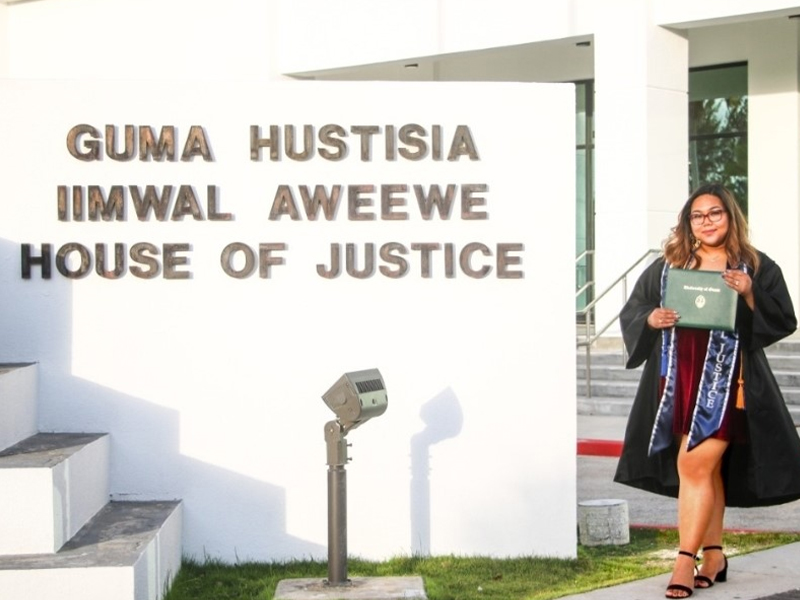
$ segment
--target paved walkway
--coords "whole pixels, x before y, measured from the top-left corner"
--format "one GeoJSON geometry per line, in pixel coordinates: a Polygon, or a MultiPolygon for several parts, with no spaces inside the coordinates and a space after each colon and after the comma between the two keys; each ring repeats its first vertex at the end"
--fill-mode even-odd
{"type": "MultiPolygon", "coordinates": [[[[705,600],[725,599],[746,600],[800,600],[800,543],[746,555],[730,557],[728,581],[697,592],[693,597],[705,600]]],[[[677,521],[676,501],[614,483],[613,476],[617,461],[615,457],[595,456],[578,456],[577,501],[597,499],[624,499],[628,502],[630,525],[663,526],[674,527],[677,521]]],[[[800,501],[774,507],[739,509],[731,508],[726,511],[725,527],[729,530],[768,531],[800,531],[800,501]]],[[[663,597],[670,574],[665,574],[647,579],[567,597],[562,600],[650,600],[663,597]]],[[[579,415],[578,420],[578,440],[594,440],[617,441],[622,439],[626,422],[626,417],[579,415]]]]}

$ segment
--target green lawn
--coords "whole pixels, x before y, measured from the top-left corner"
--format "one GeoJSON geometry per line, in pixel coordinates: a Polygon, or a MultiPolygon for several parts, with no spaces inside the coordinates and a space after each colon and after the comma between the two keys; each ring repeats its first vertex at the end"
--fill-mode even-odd
{"type": "MultiPolygon", "coordinates": [[[[648,577],[669,571],[677,548],[677,534],[675,530],[635,528],[630,530],[630,544],[623,546],[578,547],[578,558],[573,560],[538,557],[507,559],[453,556],[415,557],[397,557],[387,561],[375,562],[349,558],[347,565],[348,577],[419,576],[423,578],[428,600],[546,600],[648,577]]],[[[278,582],[285,579],[327,577],[327,563],[315,561],[294,561],[286,563],[245,563],[233,565],[186,560],[165,600],[271,600],[278,582]]],[[[730,556],[800,541],[800,533],[727,533],[724,540],[725,551],[730,556]]]]}

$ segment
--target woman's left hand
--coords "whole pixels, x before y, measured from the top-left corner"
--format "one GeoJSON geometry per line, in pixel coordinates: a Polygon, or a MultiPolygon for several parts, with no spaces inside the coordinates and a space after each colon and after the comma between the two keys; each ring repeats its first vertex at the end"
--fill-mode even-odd
{"type": "Polygon", "coordinates": [[[752,279],[745,271],[729,269],[723,272],[722,276],[728,286],[742,296],[747,297],[752,291],[752,279]]]}

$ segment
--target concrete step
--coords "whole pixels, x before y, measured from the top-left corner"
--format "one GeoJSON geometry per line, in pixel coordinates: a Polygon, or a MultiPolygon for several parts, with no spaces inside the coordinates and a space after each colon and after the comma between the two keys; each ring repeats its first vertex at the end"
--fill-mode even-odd
{"type": "MultiPolygon", "coordinates": [[[[632,400],[638,387],[638,379],[632,380],[611,380],[597,379],[593,376],[591,382],[591,397],[616,398],[622,398],[632,400]]],[[[587,387],[585,381],[579,381],[577,385],[577,397],[588,396],[587,387]]]]}
{"type": "MultiPolygon", "coordinates": [[[[641,369],[628,369],[618,366],[598,366],[592,368],[591,381],[592,395],[616,396],[620,394],[626,395],[631,393],[631,384],[637,384],[641,376],[641,369]]],[[[774,370],[773,372],[787,403],[800,405],[800,372],[780,370],[774,370]]],[[[586,396],[586,384],[587,371],[585,367],[578,367],[576,372],[577,378],[577,394],[586,396]]]]}
{"type": "MultiPolygon", "coordinates": [[[[620,338],[613,338],[593,349],[589,358],[591,366],[591,398],[587,394],[587,355],[584,347],[577,348],[576,363],[578,414],[604,414],[620,416],[627,415],[641,375],[642,367],[627,370],[624,366],[624,356],[620,338]]],[[[768,347],[765,351],[790,412],[796,422],[800,427],[800,336],[793,336],[768,347]]]]}
{"type": "MultiPolygon", "coordinates": [[[[586,415],[617,416],[627,417],[630,411],[633,400],[633,395],[629,398],[625,397],[611,397],[594,395],[590,398],[578,395],[577,400],[577,415],[586,415]]],[[[800,428],[800,405],[793,405],[787,404],[787,407],[796,427],[800,428]]]]}
{"type": "Polygon", "coordinates": [[[109,436],[100,434],[38,433],[0,452],[0,555],[52,553],[57,551],[85,525],[109,500],[109,436]]]}
{"type": "Polygon", "coordinates": [[[776,379],[781,387],[800,387],[800,371],[782,369],[778,369],[770,362],[771,367],[776,379]]]}
{"type": "MultiPolygon", "coordinates": [[[[771,366],[774,370],[800,371],[800,354],[796,355],[776,352],[768,352],[766,355],[771,366]]],[[[592,352],[590,360],[593,369],[603,367],[608,367],[625,368],[625,360],[621,352],[592,352]]],[[[580,368],[585,368],[587,361],[586,353],[582,351],[578,351],[576,358],[576,365],[580,368]]]]}
{"type": "Polygon", "coordinates": [[[577,415],[621,416],[627,417],[631,409],[633,398],[607,397],[593,395],[591,398],[579,395],[577,398],[577,415]]]}
{"type": "MultiPolygon", "coordinates": [[[[627,369],[621,365],[594,365],[593,363],[591,372],[593,381],[600,379],[608,381],[639,381],[642,373],[642,368],[632,369],[627,369]]],[[[587,373],[587,369],[585,365],[576,367],[577,382],[585,381],[587,373]]]]}
{"type": "MultiPolygon", "coordinates": [[[[635,393],[641,374],[641,370],[627,370],[617,367],[592,368],[591,386],[592,396],[611,397],[628,397],[632,398],[635,393]]],[[[773,371],[787,405],[793,405],[800,406],[800,373],[781,371],[773,371]]],[[[577,373],[576,391],[578,396],[587,396],[586,368],[578,368],[577,373]]]]}
{"type": "Polygon", "coordinates": [[[161,600],[179,569],[181,560],[182,506],[177,500],[152,502],[110,502],[55,554],[27,554],[0,557],[0,600],[161,600]]]}
{"type": "MultiPolygon", "coordinates": [[[[783,355],[800,357],[800,333],[794,335],[779,341],[765,348],[765,352],[768,356],[773,355],[783,355]]],[[[620,337],[603,337],[595,342],[592,348],[591,353],[593,357],[598,355],[620,356],[624,349],[624,345],[620,337]]],[[[576,349],[579,356],[585,355],[586,351],[585,347],[581,346],[576,349]]],[[[583,341],[580,336],[575,340],[579,343],[583,341]]]]}
{"type": "Polygon", "coordinates": [[[800,407],[800,388],[791,388],[781,387],[781,391],[785,401],[790,410],[794,407],[800,407]]]}
{"type": "Polygon", "coordinates": [[[800,334],[795,334],[778,342],[770,346],[765,350],[767,354],[776,353],[780,354],[785,353],[797,355],[800,355],[800,334]]]}
{"type": "Polygon", "coordinates": [[[37,432],[37,381],[38,370],[36,364],[26,363],[0,363],[0,450],[4,449],[15,444],[20,441],[33,435],[37,432]]]}
{"type": "Polygon", "coordinates": [[[769,362],[772,368],[777,370],[800,371],[800,355],[796,355],[773,353],[768,353],[767,356],[769,362]]]}

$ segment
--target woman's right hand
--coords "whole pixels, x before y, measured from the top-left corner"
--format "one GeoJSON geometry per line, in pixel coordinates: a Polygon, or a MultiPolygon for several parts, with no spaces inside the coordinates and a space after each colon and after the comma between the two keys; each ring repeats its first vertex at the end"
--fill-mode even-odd
{"type": "Polygon", "coordinates": [[[656,308],[648,315],[647,322],[652,329],[665,329],[673,327],[677,323],[680,318],[679,314],[674,310],[666,308],[656,308]]]}

